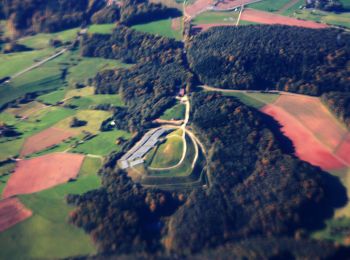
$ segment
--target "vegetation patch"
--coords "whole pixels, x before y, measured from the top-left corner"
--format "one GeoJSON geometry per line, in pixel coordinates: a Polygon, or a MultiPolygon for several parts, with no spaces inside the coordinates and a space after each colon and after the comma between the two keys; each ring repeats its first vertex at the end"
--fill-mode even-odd
{"type": "Polygon", "coordinates": [[[182,38],[182,33],[181,29],[179,30],[174,30],[172,27],[172,20],[170,19],[164,19],[166,20],[161,20],[143,24],[140,24],[132,26],[132,28],[138,31],[149,33],[170,38],[173,38],[177,40],[181,40],[182,38]]]}
{"type": "Polygon", "coordinates": [[[159,118],[165,120],[170,120],[174,119],[175,120],[179,120],[184,119],[186,110],[186,108],[184,104],[179,103],[174,106],[166,110],[162,116],[159,118]]]}
{"type": "Polygon", "coordinates": [[[71,126],[70,125],[73,117],[70,117],[63,120],[55,125],[55,127],[74,131],[78,133],[80,133],[84,131],[89,133],[96,134],[100,129],[102,122],[111,116],[110,112],[94,110],[80,110],[74,115],[80,120],[87,121],[86,125],[82,126],[78,128],[71,128],[71,126]]]}
{"type": "Polygon", "coordinates": [[[290,2],[290,0],[281,0],[277,1],[273,0],[263,0],[256,3],[248,4],[247,7],[254,9],[263,10],[261,11],[276,12],[280,10],[280,9],[290,2]]]}
{"type": "Polygon", "coordinates": [[[112,152],[119,152],[121,149],[121,145],[120,147],[121,142],[128,140],[132,135],[124,131],[116,130],[115,131],[103,132],[100,133],[96,136],[91,139],[84,141],[75,148],[72,149],[71,152],[87,154],[91,154],[95,155],[106,156],[112,152]]]}
{"type": "Polygon", "coordinates": [[[68,223],[68,217],[73,208],[67,205],[65,198],[68,194],[80,194],[99,187],[101,182],[97,174],[98,170],[101,166],[101,160],[93,158],[85,158],[76,181],[70,182],[45,191],[19,197],[25,206],[33,211],[33,216],[29,219],[0,234],[0,242],[3,247],[0,253],[0,258],[4,259],[43,258],[49,256],[53,258],[63,258],[73,256],[92,254],[97,252],[91,240],[82,230],[75,227],[68,223]]]}
{"type": "Polygon", "coordinates": [[[88,33],[92,33],[107,34],[111,34],[113,30],[116,26],[115,23],[111,23],[109,24],[96,24],[90,25],[88,29],[88,33]]]}

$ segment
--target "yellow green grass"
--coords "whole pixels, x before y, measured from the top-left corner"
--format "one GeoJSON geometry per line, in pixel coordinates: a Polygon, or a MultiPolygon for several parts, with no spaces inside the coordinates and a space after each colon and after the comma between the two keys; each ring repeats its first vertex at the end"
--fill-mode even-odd
{"type": "Polygon", "coordinates": [[[181,159],[183,151],[183,143],[182,136],[180,132],[172,132],[166,137],[166,141],[158,147],[156,151],[150,166],[154,168],[161,168],[170,167],[176,165],[181,159]]]}
{"type": "Polygon", "coordinates": [[[81,144],[69,151],[73,152],[85,154],[92,154],[96,155],[105,156],[109,154],[114,151],[118,153],[121,149],[121,146],[116,143],[117,139],[122,137],[126,140],[130,139],[131,135],[131,134],[124,131],[118,130],[114,130],[116,131],[102,132],[100,133],[95,137],[89,140],[85,141],[81,144]]]}
{"type": "Polygon", "coordinates": [[[247,5],[248,8],[251,8],[264,11],[272,12],[276,12],[278,11],[287,4],[291,0],[277,0],[279,1],[273,0],[265,0],[261,1],[247,5]]]}
{"type": "Polygon", "coordinates": [[[96,33],[101,34],[111,34],[113,30],[113,29],[117,26],[113,23],[109,24],[94,24],[88,27],[88,33],[92,33],[92,34],[96,33]]]}
{"type": "Polygon", "coordinates": [[[161,20],[143,24],[132,26],[132,28],[138,31],[144,32],[157,35],[175,39],[180,40],[182,39],[182,29],[178,30],[179,31],[173,30],[171,25],[172,23],[171,19],[163,19],[165,20],[161,20]]]}
{"type": "Polygon", "coordinates": [[[56,39],[61,41],[64,43],[74,41],[77,36],[77,34],[80,29],[79,28],[75,28],[73,29],[65,30],[60,32],[54,33],[40,33],[33,36],[31,36],[25,37],[20,39],[19,42],[20,43],[34,49],[43,49],[49,47],[49,43],[51,39],[56,39]]]}
{"type": "Polygon", "coordinates": [[[95,95],[82,97],[77,97],[73,98],[66,103],[67,104],[75,106],[79,109],[88,109],[92,107],[93,106],[104,104],[109,104],[113,106],[124,106],[123,102],[120,96],[120,95],[99,94],[95,95]]]}
{"type": "Polygon", "coordinates": [[[52,105],[56,104],[62,100],[64,98],[66,91],[65,89],[59,89],[61,90],[54,91],[47,94],[41,95],[36,99],[45,104],[52,105]]]}
{"type": "Polygon", "coordinates": [[[174,106],[166,110],[162,116],[159,118],[165,120],[170,120],[174,119],[175,120],[179,120],[184,119],[185,115],[185,112],[186,108],[184,104],[179,103],[174,106]]]}
{"type": "Polygon", "coordinates": [[[81,120],[87,121],[87,123],[85,126],[73,128],[70,127],[70,124],[73,118],[73,116],[67,118],[61,121],[54,126],[58,128],[59,128],[72,130],[78,133],[85,131],[95,134],[98,133],[102,122],[111,116],[110,112],[95,110],[82,110],[77,112],[74,116],[81,120]]]}
{"type": "Polygon", "coordinates": [[[83,87],[85,88],[71,89],[66,92],[65,99],[69,99],[75,97],[79,97],[92,96],[94,94],[95,90],[95,88],[93,87],[83,87]]]}
{"type": "Polygon", "coordinates": [[[332,25],[342,26],[350,28],[350,12],[338,13],[328,12],[317,10],[311,10],[305,9],[307,10],[299,10],[294,12],[293,17],[299,18],[300,19],[316,21],[318,22],[325,23],[332,25]]]}
{"type": "Polygon", "coordinates": [[[101,160],[92,158],[86,158],[80,171],[77,181],[64,184],[48,190],[33,194],[20,196],[20,200],[30,209],[33,211],[33,216],[0,234],[0,242],[1,246],[0,255],[0,259],[46,259],[48,256],[53,259],[64,258],[71,256],[94,254],[96,250],[89,236],[82,230],[68,223],[69,212],[75,208],[68,206],[65,201],[65,196],[69,194],[81,194],[89,190],[95,189],[100,186],[100,180],[96,173],[101,166],[101,160]]]}
{"type": "Polygon", "coordinates": [[[11,76],[20,71],[30,66],[36,62],[46,57],[50,56],[51,53],[52,55],[53,50],[48,48],[48,49],[41,50],[37,50],[22,52],[6,54],[0,54],[0,78],[6,77],[7,76],[11,76]]]}
{"type": "MultiPolygon", "coordinates": [[[[147,169],[148,174],[152,176],[162,176],[166,177],[187,176],[191,174],[193,169],[192,170],[192,165],[195,155],[195,150],[194,145],[191,139],[187,136],[186,135],[187,149],[184,161],[177,167],[172,169],[166,170],[157,171],[155,170],[147,169]]],[[[177,151],[173,151],[177,153],[177,158],[181,158],[182,153],[182,149],[179,149],[179,147],[176,147],[177,151]]],[[[165,158],[164,160],[169,160],[165,158]]],[[[179,161],[180,160],[178,160],[175,164],[179,161]]],[[[169,165],[169,166],[173,166],[174,164],[173,165],[169,165]]],[[[158,152],[157,150],[156,153],[158,152]]]]}

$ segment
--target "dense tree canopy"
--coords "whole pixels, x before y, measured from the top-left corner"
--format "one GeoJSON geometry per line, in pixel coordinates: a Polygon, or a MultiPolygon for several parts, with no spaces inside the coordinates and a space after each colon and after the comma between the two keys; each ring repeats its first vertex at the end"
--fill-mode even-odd
{"type": "Polygon", "coordinates": [[[344,9],[342,2],[338,0],[306,0],[306,7],[309,8],[314,8],[323,10],[328,11],[343,11],[344,9]]]}
{"type": "Polygon", "coordinates": [[[318,30],[294,27],[255,25],[256,26],[224,27],[213,28],[196,36],[190,46],[188,53],[188,58],[191,66],[202,82],[216,87],[238,89],[276,89],[314,95],[319,95],[325,92],[334,91],[350,91],[350,83],[348,79],[350,75],[350,36],[337,30],[331,29],[318,30]]]}
{"type": "MultiPolygon", "coordinates": [[[[193,128],[204,143],[208,150],[209,186],[208,190],[198,189],[194,190],[188,195],[147,190],[134,183],[121,171],[112,170],[114,163],[107,163],[102,172],[104,176],[102,188],[79,197],[69,198],[79,207],[72,215],[71,221],[91,233],[101,252],[128,253],[142,252],[152,253],[157,252],[174,253],[187,255],[227,243],[235,243],[243,239],[262,236],[271,243],[278,243],[276,237],[285,236],[293,236],[303,229],[308,230],[322,223],[325,217],[329,217],[335,207],[345,202],[346,196],[345,190],[338,181],[319,169],[284,152],[278,139],[268,127],[262,114],[249,108],[232,98],[225,98],[217,94],[201,94],[192,96],[192,108],[193,128]],[[338,190],[337,205],[333,202],[329,185],[338,190]]],[[[274,247],[294,248],[296,254],[302,254],[303,250],[298,250],[292,239],[274,247]]],[[[317,255],[318,244],[310,242],[308,246],[317,255]]],[[[255,248],[266,248],[263,243],[255,248]]]]}
{"type": "Polygon", "coordinates": [[[191,84],[193,80],[193,74],[187,70],[186,63],[183,56],[183,47],[181,43],[174,40],[138,32],[123,26],[119,26],[113,32],[111,36],[105,35],[91,35],[82,41],[82,55],[87,56],[102,57],[106,58],[119,59],[128,63],[138,63],[127,69],[108,70],[97,74],[94,81],[97,93],[120,93],[124,101],[129,106],[125,109],[116,109],[114,117],[118,127],[132,131],[140,131],[142,127],[151,124],[152,120],[158,117],[168,108],[175,103],[175,98],[180,88],[191,84]]]}

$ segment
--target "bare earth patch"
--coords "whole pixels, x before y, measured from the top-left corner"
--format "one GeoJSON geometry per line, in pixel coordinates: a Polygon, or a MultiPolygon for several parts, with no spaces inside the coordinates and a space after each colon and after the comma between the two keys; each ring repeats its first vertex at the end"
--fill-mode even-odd
{"type": "Polygon", "coordinates": [[[203,12],[208,9],[208,8],[213,2],[213,0],[197,0],[194,4],[186,6],[185,9],[185,15],[192,17],[194,17],[202,12],[203,12]]]}
{"type": "Polygon", "coordinates": [[[171,24],[171,28],[176,31],[182,30],[181,29],[181,24],[182,18],[180,17],[178,18],[176,18],[172,19],[171,24]]]}
{"type": "Polygon", "coordinates": [[[7,229],[28,218],[32,215],[32,212],[28,209],[20,202],[18,198],[9,198],[0,201],[0,232],[1,232],[7,229]]]}
{"type": "Polygon", "coordinates": [[[74,132],[57,128],[52,127],[45,130],[26,139],[26,140],[19,155],[22,157],[43,150],[52,146],[60,143],[65,140],[74,135],[74,132]]]}
{"type": "Polygon", "coordinates": [[[282,130],[287,137],[291,139],[295,147],[296,155],[303,160],[307,161],[314,165],[319,166],[325,170],[337,170],[345,167],[349,167],[350,163],[350,135],[346,128],[340,124],[326,108],[318,98],[298,95],[281,95],[277,101],[273,104],[267,105],[260,110],[271,116],[281,124],[282,130]]]}
{"type": "Polygon", "coordinates": [[[64,153],[54,153],[26,160],[19,161],[14,172],[10,178],[3,192],[3,198],[7,198],[19,194],[28,194],[38,192],[55,186],[64,183],[77,176],[84,159],[84,155],[64,153]]]}
{"type": "Polygon", "coordinates": [[[258,23],[267,24],[279,24],[283,25],[296,26],[316,29],[327,28],[328,26],[324,24],[318,23],[312,21],[308,21],[300,20],[293,18],[280,15],[262,11],[251,9],[244,9],[244,10],[241,16],[241,20],[258,23]]]}

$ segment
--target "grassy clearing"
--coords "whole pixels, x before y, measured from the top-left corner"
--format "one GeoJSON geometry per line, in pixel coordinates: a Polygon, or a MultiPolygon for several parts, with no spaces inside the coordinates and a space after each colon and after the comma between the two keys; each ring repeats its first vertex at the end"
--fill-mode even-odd
{"type": "Polygon", "coordinates": [[[342,26],[350,28],[350,12],[340,13],[339,14],[317,10],[310,10],[307,9],[303,10],[298,10],[294,12],[293,17],[305,20],[310,20],[318,22],[325,23],[333,25],[342,26]]]}
{"type": "Polygon", "coordinates": [[[276,12],[278,11],[287,4],[291,0],[278,0],[280,1],[272,0],[265,0],[247,5],[248,8],[271,12],[276,12]]]}
{"type": "Polygon", "coordinates": [[[81,97],[90,96],[94,95],[95,89],[94,87],[83,87],[85,88],[71,89],[66,92],[65,99],[69,99],[75,97],[81,97]]]}
{"type": "MultiPolygon", "coordinates": [[[[176,177],[181,176],[187,176],[191,174],[192,172],[192,163],[194,159],[195,154],[195,150],[193,142],[187,136],[186,138],[187,146],[187,150],[186,154],[185,159],[182,164],[178,167],[173,169],[167,170],[158,171],[154,171],[147,169],[148,174],[152,176],[176,177]]],[[[178,145],[176,149],[174,152],[180,157],[177,158],[180,158],[182,153],[182,149],[180,149],[178,145]]]]}
{"type": "Polygon", "coordinates": [[[74,41],[77,36],[77,34],[80,29],[78,28],[73,28],[75,29],[71,29],[55,33],[40,33],[33,36],[26,37],[19,39],[19,43],[27,46],[34,49],[43,49],[49,47],[49,43],[51,39],[56,39],[61,41],[64,43],[74,41]]]}
{"type": "Polygon", "coordinates": [[[96,251],[88,235],[85,234],[83,230],[69,224],[67,221],[69,213],[73,208],[67,205],[65,201],[65,196],[69,194],[80,194],[92,189],[97,189],[100,185],[100,179],[96,174],[101,165],[100,159],[86,158],[80,171],[78,181],[67,183],[45,191],[20,197],[21,201],[34,212],[33,216],[27,220],[0,234],[0,243],[2,246],[0,253],[0,259],[29,259],[48,258],[63,258],[71,256],[94,254],[96,251]]]}
{"type": "Polygon", "coordinates": [[[54,105],[61,101],[64,98],[66,91],[65,89],[59,89],[61,90],[54,91],[47,94],[42,95],[37,98],[37,100],[41,101],[42,103],[50,105],[54,105]]]}
{"type": "Polygon", "coordinates": [[[73,116],[67,118],[61,121],[54,126],[56,127],[75,131],[78,133],[85,131],[95,134],[99,132],[100,126],[102,122],[111,116],[110,112],[94,110],[81,110],[76,113],[75,116],[76,117],[80,120],[88,121],[86,122],[88,123],[84,126],[76,128],[71,128],[70,125],[73,116]]]}
{"type": "Polygon", "coordinates": [[[111,34],[116,25],[113,23],[109,24],[94,24],[90,26],[89,25],[88,32],[94,34],[96,33],[101,34],[111,34]]]}
{"type": "Polygon", "coordinates": [[[237,92],[235,92],[230,93],[221,93],[225,96],[231,96],[236,98],[243,103],[247,105],[258,109],[262,108],[262,107],[266,104],[262,102],[251,97],[250,97],[244,93],[237,92]]]}
{"type": "Polygon", "coordinates": [[[165,120],[170,120],[174,119],[175,120],[179,120],[184,119],[186,110],[186,108],[184,104],[179,103],[174,106],[166,110],[162,116],[159,118],[165,120]]]}
{"type": "Polygon", "coordinates": [[[100,133],[95,137],[79,145],[75,148],[70,151],[73,152],[85,154],[92,154],[96,155],[105,156],[109,154],[114,151],[118,152],[121,148],[120,146],[116,144],[117,139],[121,137],[127,140],[131,138],[131,134],[124,131],[118,130],[116,131],[102,132],[100,133]]]}
{"type": "Polygon", "coordinates": [[[269,104],[273,103],[278,99],[280,95],[278,94],[260,93],[245,93],[245,95],[254,99],[257,99],[265,103],[265,104],[269,104]]]}
{"type": "Polygon", "coordinates": [[[124,64],[117,60],[112,60],[100,58],[91,58],[75,56],[71,58],[76,66],[69,67],[69,73],[67,77],[67,80],[70,86],[74,86],[75,83],[87,83],[89,79],[94,77],[99,71],[107,69],[112,69],[124,67],[128,67],[129,65],[124,64]]]}
{"type": "Polygon", "coordinates": [[[300,10],[300,7],[305,5],[305,0],[299,0],[298,2],[282,12],[281,14],[287,16],[292,16],[296,11],[300,10]]]}
{"type": "Polygon", "coordinates": [[[239,12],[214,12],[208,11],[210,12],[206,12],[202,13],[195,17],[196,18],[192,21],[196,24],[203,24],[220,23],[235,24],[238,18],[239,12]]]}
{"type": "Polygon", "coordinates": [[[350,0],[340,0],[340,1],[343,5],[346,10],[350,10],[350,0]]]}
{"type": "Polygon", "coordinates": [[[166,20],[161,20],[144,24],[140,24],[138,25],[132,26],[132,28],[138,31],[149,33],[170,38],[173,38],[177,40],[181,40],[182,38],[182,30],[176,31],[172,29],[172,20],[170,19],[164,19],[166,20]]]}
{"type": "Polygon", "coordinates": [[[124,106],[124,104],[120,96],[120,95],[99,94],[97,95],[88,96],[84,97],[74,98],[67,102],[67,104],[75,106],[79,109],[88,109],[92,106],[94,106],[104,104],[109,104],[115,106],[120,106],[118,107],[124,106]]]}
{"type": "Polygon", "coordinates": [[[150,165],[152,167],[157,168],[161,168],[170,167],[176,165],[180,160],[182,156],[183,148],[183,141],[181,135],[182,134],[170,133],[167,137],[166,141],[158,147],[156,152],[150,165]]]}
{"type": "Polygon", "coordinates": [[[11,76],[16,73],[30,66],[36,62],[44,58],[49,56],[54,51],[51,49],[46,49],[44,50],[35,50],[31,51],[21,52],[6,54],[0,54],[0,78],[6,77],[7,76],[11,76]]]}

